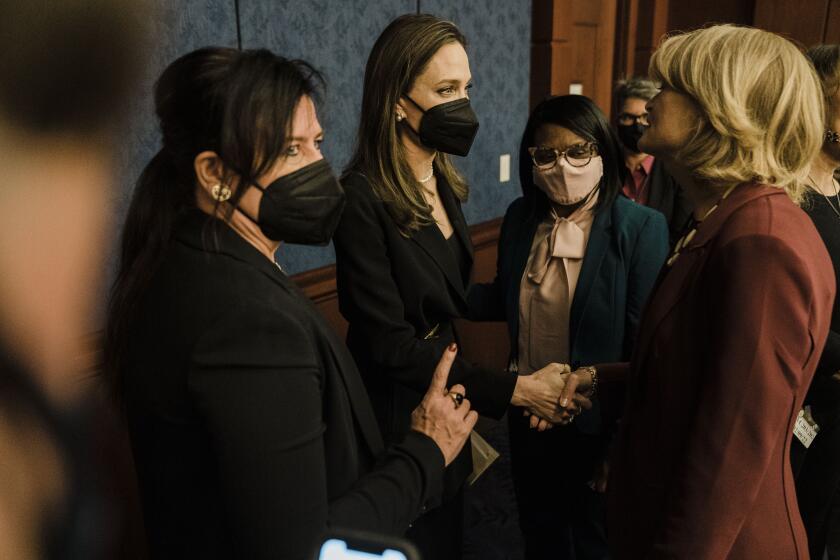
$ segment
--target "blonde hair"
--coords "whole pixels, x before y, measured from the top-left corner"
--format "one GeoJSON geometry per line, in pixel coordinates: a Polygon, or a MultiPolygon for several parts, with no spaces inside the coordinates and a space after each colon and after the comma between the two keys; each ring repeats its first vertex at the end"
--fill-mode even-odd
{"type": "Polygon", "coordinates": [[[650,76],[675,91],[691,96],[705,115],[691,140],[676,155],[696,176],[715,185],[725,186],[754,181],[782,187],[794,202],[801,202],[806,188],[802,182],[812,161],[822,145],[823,129],[823,97],[819,81],[812,66],[794,44],[780,36],[763,30],[729,25],[717,25],[667,38],[653,55],[650,64],[650,76]]]}

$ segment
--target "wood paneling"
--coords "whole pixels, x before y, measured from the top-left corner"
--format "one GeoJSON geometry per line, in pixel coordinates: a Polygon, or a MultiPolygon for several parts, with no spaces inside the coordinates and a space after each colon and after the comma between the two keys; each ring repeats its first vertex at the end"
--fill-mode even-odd
{"type": "Polygon", "coordinates": [[[668,13],[668,22],[667,26],[669,31],[686,31],[698,28],[711,23],[730,23],[742,25],[752,25],[755,5],[755,0],[728,0],[724,2],[710,2],[706,0],[675,0],[669,4],[668,13]]]}
{"type": "Polygon", "coordinates": [[[614,61],[614,81],[636,75],[635,57],[637,37],[639,4],[639,0],[619,0],[617,5],[615,54],[614,61]]]}
{"type": "Polygon", "coordinates": [[[831,0],[826,18],[823,42],[829,44],[836,44],[840,43],[840,0],[831,0]]]}
{"type": "MultiPolygon", "coordinates": [[[[456,321],[456,328],[460,337],[461,353],[468,359],[483,366],[500,369],[506,366],[509,353],[507,329],[505,323],[474,323],[467,321],[456,321]]],[[[335,266],[332,265],[292,276],[294,280],[315,304],[343,341],[346,336],[347,324],[339,310],[335,274],[335,266]]],[[[491,282],[495,276],[497,248],[501,219],[496,219],[470,227],[471,237],[475,251],[473,277],[473,282],[491,282]]]]}
{"type": "Polygon", "coordinates": [[[617,0],[533,0],[531,90],[530,96],[532,107],[549,95],[568,94],[572,83],[581,84],[583,94],[591,98],[609,115],[615,51],[617,0]]]}
{"type": "Polygon", "coordinates": [[[805,46],[822,43],[825,35],[827,19],[829,14],[830,0],[755,0],[754,25],[758,27],[783,34],[797,41],[805,46]]]}
{"type": "Polygon", "coordinates": [[[652,54],[668,31],[668,16],[670,4],[669,0],[639,0],[637,23],[638,34],[636,40],[636,47],[634,55],[634,64],[635,74],[645,76],[647,75],[649,61],[652,54]]]}

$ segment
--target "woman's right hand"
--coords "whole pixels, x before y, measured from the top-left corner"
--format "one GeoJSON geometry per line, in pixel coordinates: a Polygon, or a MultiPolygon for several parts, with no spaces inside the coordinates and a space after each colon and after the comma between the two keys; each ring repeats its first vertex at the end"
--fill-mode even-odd
{"type": "Polygon", "coordinates": [[[421,403],[412,413],[411,428],[428,436],[437,444],[444,456],[446,467],[452,462],[463,447],[478,419],[478,414],[470,409],[470,402],[465,397],[458,405],[453,395],[458,394],[465,396],[466,389],[460,384],[447,389],[446,385],[451,367],[457,353],[457,345],[451,344],[445,351],[435,370],[430,386],[421,403]]]}

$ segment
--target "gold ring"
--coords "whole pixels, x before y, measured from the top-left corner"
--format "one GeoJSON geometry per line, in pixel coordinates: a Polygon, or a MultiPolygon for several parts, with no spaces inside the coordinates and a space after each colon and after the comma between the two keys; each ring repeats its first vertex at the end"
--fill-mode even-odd
{"type": "Polygon", "coordinates": [[[455,409],[459,408],[462,403],[464,399],[464,395],[458,392],[449,392],[448,394],[452,399],[455,404],[455,409]]]}

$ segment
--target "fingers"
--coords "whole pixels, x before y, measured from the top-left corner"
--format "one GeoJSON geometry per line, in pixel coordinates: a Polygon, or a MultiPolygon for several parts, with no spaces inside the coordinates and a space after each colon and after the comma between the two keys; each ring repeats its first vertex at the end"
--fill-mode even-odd
{"type": "Polygon", "coordinates": [[[456,407],[459,413],[462,413],[464,418],[468,417],[471,410],[471,404],[468,399],[464,399],[460,406],[456,407]]]}
{"type": "Polygon", "coordinates": [[[465,423],[470,431],[474,428],[476,424],[478,419],[478,415],[476,411],[470,411],[465,418],[465,423]]]}
{"type": "Polygon", "coordinates": [[[447,383],[451,366],[457,353],[457,345],[453,342],[445,350],[434,372],[429,388],[428,392],[441,394],[446,392],[445,388],[447,383]]]}
{"type": "Polygon", "coordinates": [[[461,384],[456,384],[448,389],[449,394],[450,393],[459,393],[462,395],[466,396],[466,391],[465,387],[461,384]]]}
{"type": "Polygon", "coordinates": [[[590,399],[584,396],[579,394],[575,394],[572,398],[573,403],[577,406],[578,410],[578,414],[583,410],[590,410],[592,407],[592,403],[590,399]]]}
{"type": "Polygon", "coordinates": [[[534,429],[538,428],[540,420],[540,418],[535,415],[531,415],[529,419],[530,428],[534,429]]]}
{"type": "Polygon", "coordinates": [[[579,382],[579,377],[575,374],[568,375],[568,377],[560,395],[559,405],[563,408],[568,408],[570,403],[575,395],[579,382]]]}

